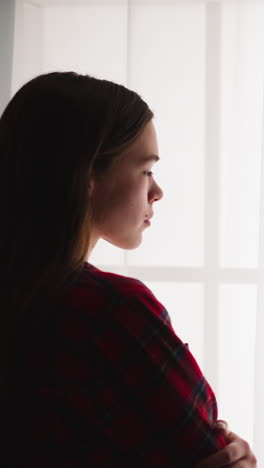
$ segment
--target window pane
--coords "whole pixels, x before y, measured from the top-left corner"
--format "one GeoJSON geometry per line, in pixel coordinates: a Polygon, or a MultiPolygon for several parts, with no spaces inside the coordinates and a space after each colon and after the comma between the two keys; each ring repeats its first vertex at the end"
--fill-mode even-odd
{"type": "Polygon", "coordinates": [[[100,269],[100,265],[122,265],[124,262],[124,251],[118,248],[103,240],[100,240],[92,252],[89,258],[89,262],[99,267],[100,269]]]}
{"type": "Polygon", "coordinates": [[[219,393],[218,399],[219,405],[219,417],[227,420],[232,431],[236,432],[251,443],[253,442],[254,392],[254,360],[255,356],[254,351],[255,343],[256,311],[257,289],[256,285],[246,285],[229,285],[221,286],[219,293],[220,298],[219,311],[219,393]]]}
{"type": "Polygon", "coordinates": [[[45,71],[52,70],[73,70],[81,73],[94,75],[100,78],[108,79],[122,83],[126,82],[126,51],[127,29],[127,11],[125,3],[115,2],[111,4],[102,3],[97,6],[94,2],[86,7],[74,6],[76,7],[52,7],[44,9],[44,33],[43,68],[45,71]]]}
{"type": "Polygon", "coordinates": [[[17,83],[18,87],[19,87],[27,81],[35,76],[40,73],[42,62],[42,58],[41,54],[42,48],[42,37],[41,33],[42,29],[42,9],[35,5],[27,3],[24,3],[23,8],[24,28],[23,26],[24,40],[23,48],[24,50],[24,56],[22,61],[21,59],[19,64],[20,72],[20,78],[21,82],[17,83]]]}
{"type": "Polygon", "coordinates": [[[222,61],[222,82],[223,86],[222,99],[222,156],[221,165],[222,169],[221,178],[221,224],[220,251],[221,265],[227,267],[256,267],[258,260],[258,243],[260,184],[260,172],[262,132],[263,103],[264,61],[263,51],[264,35],[264,2],[256,2],[253,9],[251,2],[230,2],[225,2],[223,8],[222,61]]]}

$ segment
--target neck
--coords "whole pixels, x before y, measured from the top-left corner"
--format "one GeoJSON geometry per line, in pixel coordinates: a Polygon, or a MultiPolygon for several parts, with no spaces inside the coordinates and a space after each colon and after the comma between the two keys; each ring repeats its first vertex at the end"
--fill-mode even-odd
{"type": "Polygon", "coordinates": [[[91,234],[90,239],[88,251],[86,256],[86,260],[89,261],[89,258],[99,239],[99,237],[95,235],[91,234]]]}

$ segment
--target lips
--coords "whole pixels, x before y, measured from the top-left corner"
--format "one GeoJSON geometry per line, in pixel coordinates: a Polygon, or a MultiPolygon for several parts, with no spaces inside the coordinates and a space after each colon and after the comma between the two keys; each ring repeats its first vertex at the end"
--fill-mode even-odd
{"type": "Polygon", "coordinates": [[[150,219],[153,217],[153,213],[149,214],[151,215],[146,215],[146,219],[144,221],[148,226],[151,225],[150,219]]]}

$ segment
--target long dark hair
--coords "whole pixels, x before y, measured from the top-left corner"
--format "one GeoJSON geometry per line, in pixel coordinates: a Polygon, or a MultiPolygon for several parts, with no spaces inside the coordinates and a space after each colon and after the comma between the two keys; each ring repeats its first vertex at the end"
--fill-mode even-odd
{"type": "Polygon", "coordinates": [[[101,171],[124,149],[132,143],[153,116],[152,112],[138,94],[121,85],[72,72],[53,72],[36,77],[24,85],[15,95],[6,108],[0,120],[0,214],[1,218],[0,239],[0,380],[0,397],[9,394],[13,361],[15,357],[16,334],[25,310],[49,297],[81,271],[85,261],[89,244],[89,227],[91,220],[91,209],[88,197],[88,181],[92,170],[101,171]]]}

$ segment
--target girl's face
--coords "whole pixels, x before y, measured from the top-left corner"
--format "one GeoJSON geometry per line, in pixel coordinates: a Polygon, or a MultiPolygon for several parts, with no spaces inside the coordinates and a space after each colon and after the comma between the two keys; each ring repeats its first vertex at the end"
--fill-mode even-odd
{"type": "Polygon", "coordinates": [[[131,145],[119,158],[115,159],[108,169],[101,175],[94,177],[91,182],[90,189],[90,198],[93,206],[94,218],[91,231],[91,247],[93,248],[98,240],[102,238],[111,243],[123,249],[134,249],[141,243],[142,237],[142,233],[150,224],[150,219],[153,215],[153,203],[161,199],[163,195],[162,191],[155,181],[151,170],[154,164],[158,159],[158,146],[155,128],[152,122],[149,122],[138,137],[131,145]]]}

